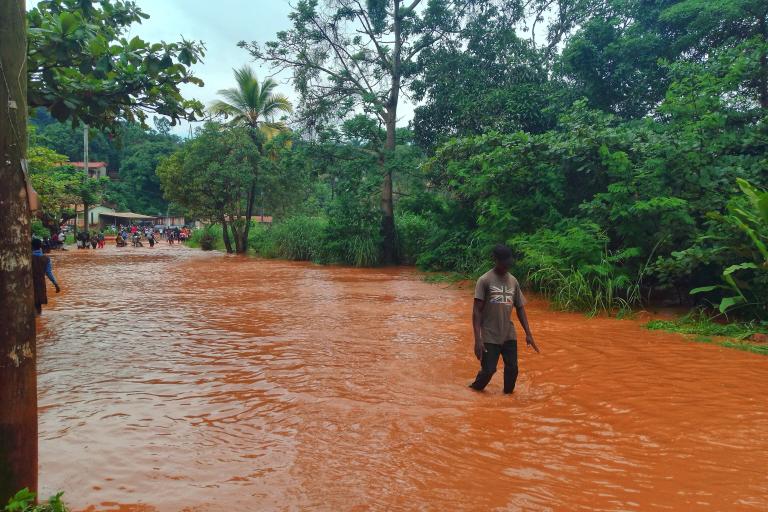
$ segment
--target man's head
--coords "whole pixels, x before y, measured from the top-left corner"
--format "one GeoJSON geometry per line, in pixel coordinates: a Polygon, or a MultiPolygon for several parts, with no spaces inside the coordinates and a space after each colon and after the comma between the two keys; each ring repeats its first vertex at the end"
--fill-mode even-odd
{"type": "Polygon", "coordinates": [[[504,245],[500,244],[493,247],[492,254],[495,264],[495,271],[502,273],[506,273],[512,264],[513,257],[511,249],[504,245]]]}
{"type": "Polygon", "coordinates": [[[42,240],[37,238],[33,238],[32,241],[32,249],[35,250],[41,250],[42,248],[42,240]]]}

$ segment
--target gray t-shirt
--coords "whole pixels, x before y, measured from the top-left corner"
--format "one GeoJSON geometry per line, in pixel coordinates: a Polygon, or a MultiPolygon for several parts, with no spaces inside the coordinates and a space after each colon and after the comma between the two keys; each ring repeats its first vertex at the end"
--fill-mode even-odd
{"type": "Polygon", "coordinates": [[[526,304],[526,300],[515,277],[508,273],[501,276],[492,269],[478,279],[475,291],[475,299],[484,300],[481,321],[481,331],[483,343],[502,344],[508,340],[517,340],[516,332],[511,317],[513,307],[521,307],[526,304]]]}

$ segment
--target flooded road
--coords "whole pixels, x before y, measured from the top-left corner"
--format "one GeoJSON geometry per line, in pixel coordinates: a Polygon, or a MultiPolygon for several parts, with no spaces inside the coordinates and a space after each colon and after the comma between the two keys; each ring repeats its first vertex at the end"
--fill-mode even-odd
{"type": "Polygon", "coordinates": [[[65,490],[65,499],[75,510],[166,511],[302,510],[363,511],[605,510],[736,511],[768,510],[768,357],[686,341],[678,335],[647,331],[635,320],[585,319],[582,315],[551,312],[534,299],[527,309],[542,355],[520,349],[520,376],[514,396],[502,396],[500,372],[482,395],[466,389],[478,367],[473,358],[470,321],[472,290],[425,283],[412,269],[353,269],[234,257],[162,245],[154,249],[111,248],[54,255],[54,270],[65,291],[53,297],[39,324],[40,458],[41,494],[65,490]]]}

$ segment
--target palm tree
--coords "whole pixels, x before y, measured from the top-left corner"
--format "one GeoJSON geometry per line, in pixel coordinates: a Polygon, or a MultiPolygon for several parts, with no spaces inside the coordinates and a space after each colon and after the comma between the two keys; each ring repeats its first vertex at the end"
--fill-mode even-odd
{"type": "MultiPolygon", "coordinates": [[[[219,90],[218,94],[224,99],[217,100],[210,105],[209,110],[212,114],[229,118],[228,124],[235,126],[245,126],[250,128],[252,137],[261,152],[263,139],[268,141],[286,129],[284,123],[275,120],[275,116],[281,113],[291,113],[292,107],[286,96],[273,92],[278,84],[269,77],[261,83],[250,66],[246,65],[234,71],[237,87],[219,90]]],[[[240,219],[230,219],[235,241],[236,252],[243,253],[247,251],[248,237],[256,192],[256,169],[254,169],[254,175],[246,202],[245,222],[241,225],[240,219]]],[[[229,253],[231,250],[226,219],[223,215],[220,220],[222,223],[224,241],[229,253]]]]}
{"type": "Polygon", "coordinates": [[[243,125],[260,130],[268,140],[287,128],[282,122],[274,121],[276,114],[292,112],[292,106],[287,97],[281,94],[273,93],[278,84],[270,78],[260,82],[252,69],[247,65],[234,72],[238,87],[219,90],[218,94],[225,99],[213,102],[209,110],[215,115],[220,115],[226,118],[231,117],[230,124],[235,125],[243,125]]]}

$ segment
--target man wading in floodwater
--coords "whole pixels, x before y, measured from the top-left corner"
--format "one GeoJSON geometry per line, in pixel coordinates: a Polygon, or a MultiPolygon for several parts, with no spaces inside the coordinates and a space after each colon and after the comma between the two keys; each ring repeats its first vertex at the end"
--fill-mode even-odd
{"type": "Polygon", "coordinates": [[[481,368],[470,387],[478,391],[483,391],[495,372],[500,354],[504,362],[504,394],[513,393],[518,373],[516,332],[511,319],[512,308],[516,308],[518,319],[526,334],[526,344],[538,353],[539,351],[531,333],[524,307],[526,300],[522,293],[517,279],[508,272],[512,258],[512,251],[504,245],[497,245],[492,251],[495,267],[479,278],[476,285],[472,319],[475,341],[474,352],[481,364],[481,368]]]}

